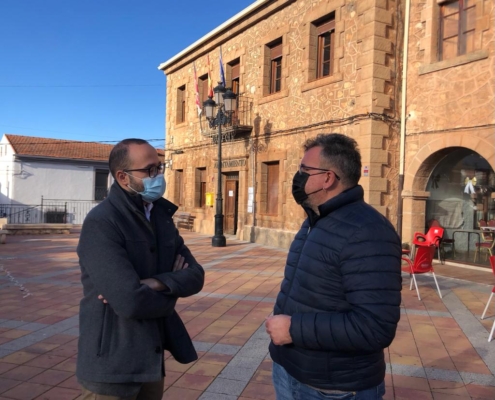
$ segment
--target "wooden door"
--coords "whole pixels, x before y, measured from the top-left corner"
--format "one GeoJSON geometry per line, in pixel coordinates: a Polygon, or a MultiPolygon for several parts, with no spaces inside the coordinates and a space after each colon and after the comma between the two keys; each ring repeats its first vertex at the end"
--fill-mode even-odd
{"type": "Polygon", "coordinates": [[[237,224],[237,218],[238,188],[238,180],[231,180],[227,178],[225,188],[225,211],[224,234],[236,234],[237,224]]]}

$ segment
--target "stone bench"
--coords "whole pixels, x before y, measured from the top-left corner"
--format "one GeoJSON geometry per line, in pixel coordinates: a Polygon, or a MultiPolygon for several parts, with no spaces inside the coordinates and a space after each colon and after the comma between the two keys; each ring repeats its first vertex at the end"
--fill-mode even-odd
{"type": "Polygon", "coordinates": [[[177,228],[183,228],[187,229],[191,231],[194,226],[194,220],[196,217],[192,215],[188,212],[177,212],[173,215],[173,219],[175,224],[177,228]]]}

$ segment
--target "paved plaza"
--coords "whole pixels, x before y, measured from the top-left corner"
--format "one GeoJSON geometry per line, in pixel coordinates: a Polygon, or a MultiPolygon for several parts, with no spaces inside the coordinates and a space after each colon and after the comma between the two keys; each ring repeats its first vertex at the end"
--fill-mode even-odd
{"type": "MultiPolygon", "coordinates": [[[[226,248],[212,248],[209,236],[186,232],[182,236],[206,271],[206,281],[202,293],[179,301],[177,308],[188,329],[199,354],[199,361],[184,366],[167,356],[164,399],[194,400],[275,399],[271,380],[271,361],[268,354],[269,339],[264,329],[264,320],[272,311],[282,276],[287,251],[228,238],[226,248]]],[[[78,326],[78,307],[82,292],[76,249],[78,234],[69,235],[10,236],[6,245],[0,245],[0,399],[74,400],[80,396],[80,390],[74,374],[77,354],[78,326]]],[[[395,340],[386,351],[387,371],[386,382],[387,390],[386,399],[452,399],[495,399],[495,340],[488,344],[487,338],[495,316],[495,300],[483,322],[480,318],[494,282],[493,276],[489,270],[459,268],[451,265],[438,265],[437,272],[444,297],[440,299],[429,276],[419,276],[421,302],[414,291],[409,291],[409,277],[404,275],[401,318],[395,340]]]]}

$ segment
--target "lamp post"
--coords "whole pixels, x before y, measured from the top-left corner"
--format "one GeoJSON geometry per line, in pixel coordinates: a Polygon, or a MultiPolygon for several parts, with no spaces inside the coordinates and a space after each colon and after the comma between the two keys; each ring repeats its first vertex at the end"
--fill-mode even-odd
{"type": "Polygon", "coordinates": [[[221,82],[213,89],[214,95],[214,100],[210,96],[203,104],[205,112],[210,128],[218,128],[218,134],[217,138],[218,146],[218,176],[215,221],[215,233],[212,239],[212,247],[226,247],[226,239],[223,233],[224,216],[223,211],[222,182],[222,126],[231,122],[232,114],[236,109],[236,94],[229,89],[226,89],[221,82]],[[215,116],[214,114],[215,108],[217,111],[215,116]]]}

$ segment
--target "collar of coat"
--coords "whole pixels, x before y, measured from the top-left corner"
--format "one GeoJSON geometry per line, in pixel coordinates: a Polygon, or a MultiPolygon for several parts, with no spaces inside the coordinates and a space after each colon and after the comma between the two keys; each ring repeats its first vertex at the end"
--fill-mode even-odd
{"type": "Polygon", "coordinates": [[[310,207],[304,207],[305,210],[309,218],[310,226],[314,226],[314,225],[318,219],[323,218],[332,212],[348,204],[359,201],[363,201],[364,197],[364,191],[361,185],[357,185],[348,189],[347,189],[319,206],[318,207],[319,211],[319,215],[313,211],[310,207]]]}
{"type": "MultiPolygon", "coordinates": [[[[142,214],[144,217],[144,203],[141,195],[137,194],[131,194],[125,190],[116,182],[114,182],[111,187],[108,197],[108,200],[118,208],[127,208],[128,210],[142,214]]],[[[178,210],[178,206],[163,198],[161,198],[153,202],[154,207],[158,206],[163,208],[171,216],[178,210]]]]}

